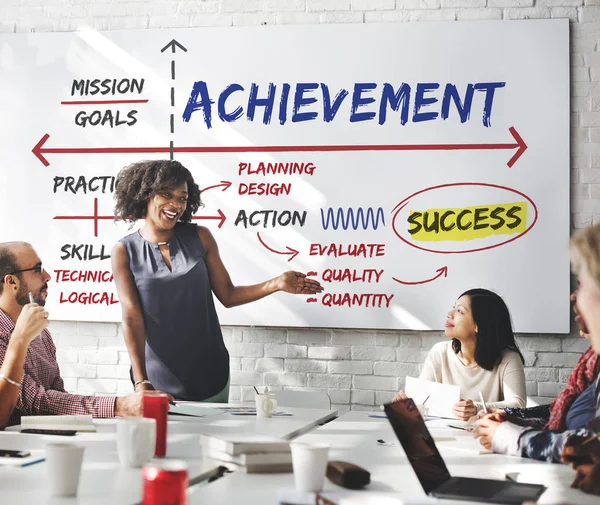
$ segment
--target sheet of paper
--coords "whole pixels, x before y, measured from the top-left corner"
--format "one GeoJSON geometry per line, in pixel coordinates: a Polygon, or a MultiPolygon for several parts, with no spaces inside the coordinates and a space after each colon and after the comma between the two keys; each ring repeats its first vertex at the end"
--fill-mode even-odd
{"type": "Polygon", "coordinates": [[[4,457],[0,458],[0,465],[20,467],[26,467],[45,460],[45,451],[39,450],[30,450],[30,456],[23,458],[8,457],[4,457]]]}
{"type": "Polygon", "coordinates": [[[196,417],[208,417],[218,415],[223,413],[221,410],[213,408],[206,407],[196,404],[185,404],[179,403],[176,405],[169,405],[169,413],[196,417]]]}
{"type": "Polygon", "coordinates": [[[447,426],[453,428],[462,430],[467,431],[474,431],[477,427],[478,426],[474,424],[470,424],[466,421],[454,420],[456,421],[453,421],[447,422],[447,426]]]}
{"type": "Polygon", "coordinates": [[[479,442],[479,440],[475,439],[461,437],[460,440],[450,441],[436,441],[439,450],[452,450],[464,452],[476,455],[479,454],[492,454],[492,451],[483,447],[479,442]]]}
{"type": "MultiPolygon", "coordinates": [[[[218,407],[218,409],[228,413],[231,415],[246,416],[256,416],[256,407],[218,407]]],[[[276,411],[271,415],[274,417],[279,417],[292,416],[293,414],[282,411],[276,411]]]]}
{"type": "Polygon", "coordinates": [[[411,377],[406,377],[405,390],[406,395],[414,400],[415,404],[421,404],[426,400],[425,404],[428,408],[428,415],[454,419],[455,417],[452,412],[452,406],[460,400],[460,387],[455,385],[449,385],[420,379],[411,377]]]}

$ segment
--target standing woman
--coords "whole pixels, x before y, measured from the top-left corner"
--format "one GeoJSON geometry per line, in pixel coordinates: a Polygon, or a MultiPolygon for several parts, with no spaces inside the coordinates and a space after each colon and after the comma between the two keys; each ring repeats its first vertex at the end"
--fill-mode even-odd
{"type": "Polygon", "coordinates": [[[207,228],[190,223],[192,216],[201,206],[200,191],[190,172],[178,161],[159,160],[135,163],[122,170],[117,176],[115,198],[115,218],[133,222],[145,218],[145,223],[141,229],[121,239],[114,247],[112,253],[112,268],[122,309],[122,328],[131,363],[135,391],[159,389],[181,400],[227,402],[229,394],[229,355],[224,343],[212,294],[227,308],[252,302],[279,291],[295,294],[314,294],[322,291],[320,284],[298,272],[288,271],[273,279],[252,286],[234,286],[220,256],[216,241],[207,228]]]}

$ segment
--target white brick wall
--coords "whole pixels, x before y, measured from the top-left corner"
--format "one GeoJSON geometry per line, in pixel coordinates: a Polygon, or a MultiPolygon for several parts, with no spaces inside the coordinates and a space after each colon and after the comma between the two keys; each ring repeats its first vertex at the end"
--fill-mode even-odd
{"type": "MultiPolygon", "coordinates": [[[[98,30],[277,24],[391,22],[445,20],[567,18],[571,20],[572,109],[571,170],[572,219],[574,229],[600,222],[600,9],[598,0],[91,0],[72,2],[64,0],[3,0],[0,4],[0,32],[51,31],[71,31],[84,24],[98,30]]],[[[338,331],[318,329],[297,330],[250,328],[224,328],[224,337],[231,354],[232,379],[231,400],[251,400],[253,384],[274,387],[319,389],[327,392],[335,405],[345,408],[369,409],[390,399],[398,388],[403,386],[405,376],[417,374],[426,352],[443,337],[439,332],[338,331]]],[[[129,361],[118,324],[51,322],[51,330],[58,346],[58,356],[67,389],[80,392],[125,393],[131,390],[128,374],[129,361]]],[[[569,336],[544,335],[519,337],[519,343],[526,357],[527,392],[530,397],[547,401],[563,387],[572,366],[587,345],[573,333],[569,336]]]]}

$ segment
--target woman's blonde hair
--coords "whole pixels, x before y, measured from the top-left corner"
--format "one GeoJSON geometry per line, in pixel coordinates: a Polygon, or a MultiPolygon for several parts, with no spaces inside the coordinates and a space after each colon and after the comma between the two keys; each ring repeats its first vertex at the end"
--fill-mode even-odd
{"type": "Polygon", "coordinates": [[[570,252],[573,271],[578,274],[584,271],[593,279],[598,290],[600,290],[600,224],[576,232],[571,238],[570,243],[570,252]]]}

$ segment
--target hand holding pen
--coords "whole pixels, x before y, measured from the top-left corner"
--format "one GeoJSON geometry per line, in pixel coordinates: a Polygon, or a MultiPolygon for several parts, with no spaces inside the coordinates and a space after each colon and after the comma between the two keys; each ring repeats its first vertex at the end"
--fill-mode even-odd
{"type": "Polygon", "coordinates": [[[574,435],[568,438],[562,451],[561,456],[562,461],[569,464],[574,468],[584,464],[589,464],[600,463],[600,432],[590,437],[586,438],[582,436],[574,435]]]}
{"type": "Polygon", "coordinates": [[[12,334],[11,339],[23,339],[27,345],[37,337],[48,325],[48,312],[41,306],[36,303],[31,292],[29,296],[30,303],[24,305],[15,323],[15,327],[12,334]]]}

